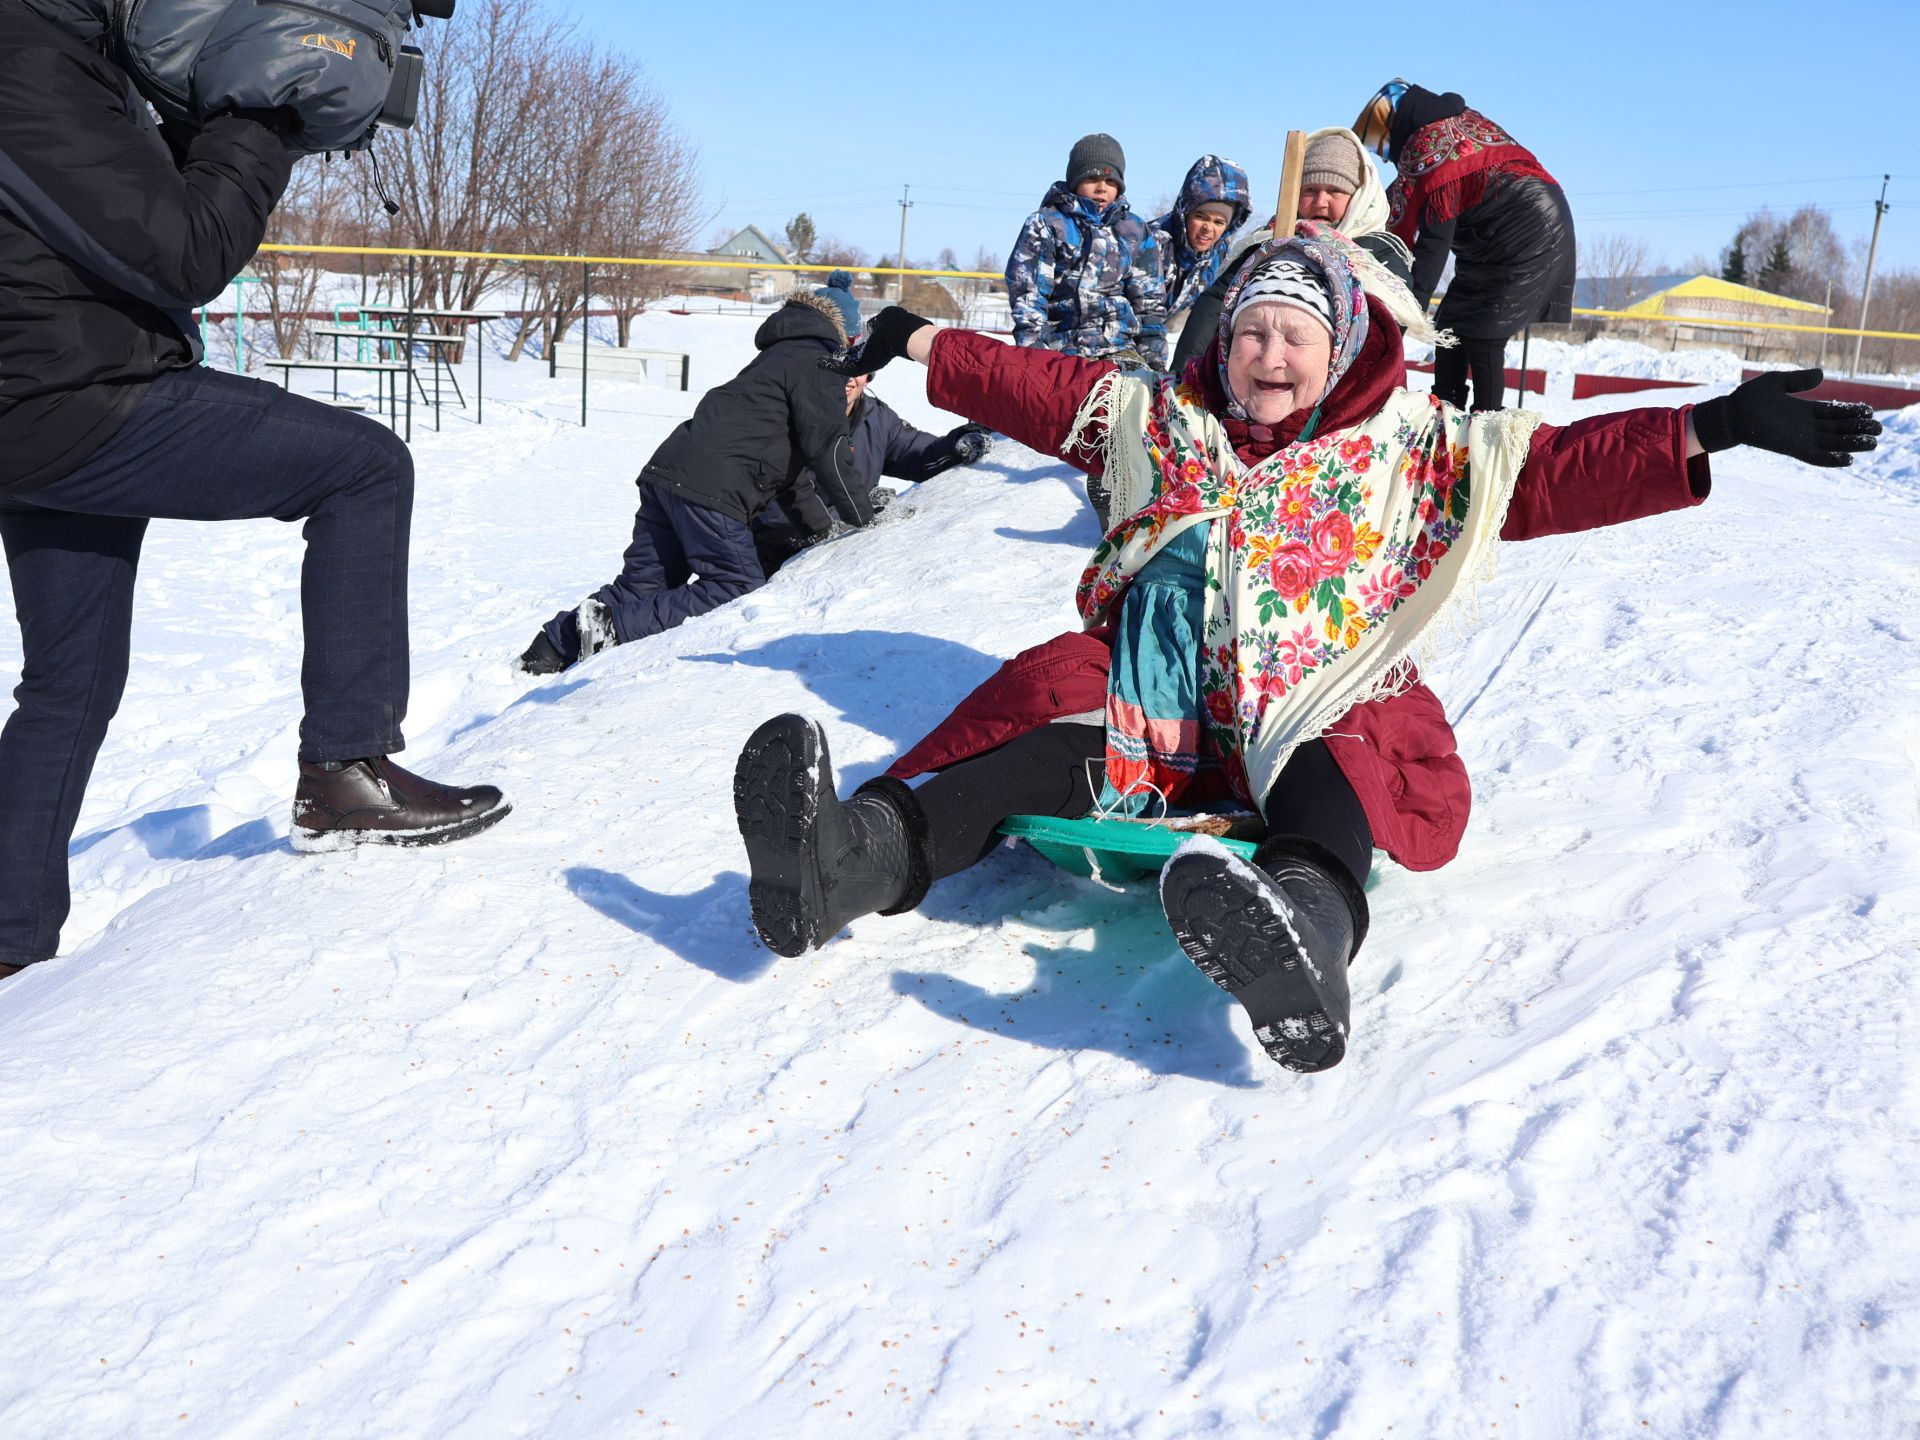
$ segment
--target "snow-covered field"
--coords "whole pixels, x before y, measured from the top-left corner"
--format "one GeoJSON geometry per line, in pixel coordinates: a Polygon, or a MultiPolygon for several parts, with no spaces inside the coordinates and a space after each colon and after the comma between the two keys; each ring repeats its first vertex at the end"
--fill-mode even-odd
{"type": "MultiPolygon", "coordinates": [[[[582,431],[576,389],[534,362],[488,368],[487,424],[418,425],[411,764],[437,777],[502,782],[517,811],[484,837],[437,851],[296,857],[286,843],[298,694],[298,533],[272,523],[152,527],[138,598],[134,674],[72,847],[77,902],[61,959],[0,986],[0,1436],[829,1435],[1912,1437],[1920,1431],[1915,965],[1920,946],[1920,408],[1898,415],[1881,456],[1837,475],[1743,452],[1721,459],[1707,507],[1623,529],[1505,549],[1477,631],[1434,671],[1476,779],[1477,811],[1459,861],[1431,876],[1387,870],[1355,978],[1355,1045],[1324,1077],[1287,1076],[1262,1058],[1234,1005],[1179,956],[1149,890],[1117,896],[1007,847],[902,918],[870,917],[813,957],[779,961],[753,940],[728,792],[733,755],[760,718],[793,707],[824,719],[847,784],[871,776],[1009,653],[1071,624],[1070,588],[1095,529],[1076,476],[1010,443],[899,503],[907,518],[810,553],[749,600],[541,683],[508,672],[539,622],[612,574],[630,527],[633,473],[696,397],[603,385],[582,431]]],[[[689,351],[702,389],[748,358],[750,321],[658,315],[633,343],[689,351]]],[[[913,367],[894,366],[876,389],[917,423],[942,426],[913,367]]],[[[1546,402],[1553,420],[1634,402],[1546,402]]],[[[3,628],[0,682],[18,673],[18,637],[3,628]]]]}

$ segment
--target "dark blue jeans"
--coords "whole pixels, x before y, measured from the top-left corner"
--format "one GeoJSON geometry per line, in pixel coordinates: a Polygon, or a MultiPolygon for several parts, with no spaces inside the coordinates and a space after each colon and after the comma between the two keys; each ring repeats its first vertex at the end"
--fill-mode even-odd
{"type": "MultiPolygon", "coordinates": [[[[593,593],[610,611],[617,643],[625,644],[671,628],[763,586],[766,581],[750,525],[646,482],[641,484],[632,540],[624,555],[621,576],[593,593]]],[[[549,640],[570,660],[580,653],[574,609],[556,614],[543,629],[549,640]]]]}
{"type": "Polygon", "coordinates": [[[53,956],[69,906],[66,854],[88,780],[127,679],[134,576],[149,518],[213,521],[265,517],[306,522],[301,592],[305,643],[300,758],[338,761],[398,751],[408,694],[407,575],[413,472],[408,449],[383,426],[243,377],[197,368],[160,378],[123,428],[71,474],[20,496],[0,495],[0,524],[25,654],[14,710],[0,734],[0,963],[23,964],[53,956]]]}

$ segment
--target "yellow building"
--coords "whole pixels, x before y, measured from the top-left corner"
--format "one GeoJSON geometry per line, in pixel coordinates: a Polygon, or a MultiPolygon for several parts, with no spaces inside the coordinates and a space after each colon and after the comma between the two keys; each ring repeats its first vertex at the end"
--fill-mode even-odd
{"type": "Polygon", "coordinates": [[[1582,280],[1576,290],[1576,315],[1584,308],[1607,309],[1624,318],[1608,320],[1607,333],[1667,341],[1670,348],[1715,348],[1736,350],[1749,360],[1788,358],[1809,338],[1796,332],[1741,328],[1756,323],[1826,325],[1830,313],[1825,307],[1710,276],[1683,277],[1675,275],[1614,281],[1582,280]],[[1596,303],[1613,297],[1613,305],[1596,303]]]}

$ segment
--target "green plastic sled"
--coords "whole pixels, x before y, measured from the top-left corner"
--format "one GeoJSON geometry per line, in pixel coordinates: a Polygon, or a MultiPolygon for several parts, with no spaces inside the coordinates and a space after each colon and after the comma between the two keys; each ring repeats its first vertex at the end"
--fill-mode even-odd
{"type": "MultiPolygon", "coordinates": [[[[1113,884],[1155,879],[1169,857],[1195,834],[1206,834],[1234,853],[1250,860],[1265,832],[1257,816],[1219,817],[1202,828],[1192,824],[1197,817],[1177,817],[1172,821],[1090,816],[1070,820],[1036,815],[1014,815],[1001,822],[999,833],[1027,843],[1059,868],[1102,883],[1113,884]]],[[[1374,865],[1364,888],[1370,892],[1378,887],[1384,857],[1376,850],[1374,865]]]]}
{"type": "MultiPolygon", "coordinates": [[[[1167,822],[1129,819],[1123,817],[1064,819],[1035,815],[1018,815],[1007,818],[999,827],[1000,833],[1026,842],[1061,869],[1099,881],[1118,883],[1157,877],[1166,860],[1198,831],[1172,828],[1167,822]]],[[[1214,836],[1221,844],[1245,858],[1251,858],[1259,842],[1229,834],[1214,836]]]]}

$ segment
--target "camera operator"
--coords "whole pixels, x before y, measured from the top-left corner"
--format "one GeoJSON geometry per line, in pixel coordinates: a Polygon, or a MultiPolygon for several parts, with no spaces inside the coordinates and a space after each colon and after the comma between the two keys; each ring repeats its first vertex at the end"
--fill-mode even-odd
{"type": "Polygon", "coordinates": [[[360,841],[426,845],[471,834],[504,816],[509,806],[495,787],[449,788],[394,765],[408,696],[407,573],[413,474],[410,453],[386,428],[254,380],[204,369],[192,309],[215,298],[256,249],[291,172],[297,117],[283,110],[216,114],[200,125],[154,122],[113,46],[110,0],[0,0],[0,524],[25,654],[15,710],[0,733],[0,976],[54,955],[69,905],[66,853],[87,782],[127,678],[135,570],[148,519],[223,520],[262,517],[304,522],[302,719],[291,838],[299,850],[346,848],[360,841]]]}

